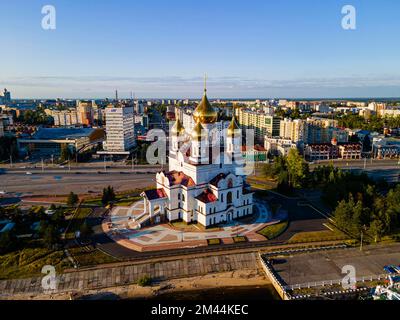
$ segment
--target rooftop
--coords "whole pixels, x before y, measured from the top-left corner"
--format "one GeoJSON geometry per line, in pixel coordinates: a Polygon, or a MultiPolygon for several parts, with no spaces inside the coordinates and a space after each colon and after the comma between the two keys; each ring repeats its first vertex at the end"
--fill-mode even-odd
{"type": "Polygon", "coordinates": [[[42,140],[53,140],[51,139],[64,140],[70,139],[72,140],[84,137],[89,137],[93,133],[94,133],[96,129],[90,128],[41,128],[33,135],[33,139],[42,140]]]}

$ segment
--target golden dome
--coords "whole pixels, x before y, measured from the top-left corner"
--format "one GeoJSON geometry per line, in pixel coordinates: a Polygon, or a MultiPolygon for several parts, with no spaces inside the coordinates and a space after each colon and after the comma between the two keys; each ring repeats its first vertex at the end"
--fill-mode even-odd
{"type": "Polygon", "coordinates": [[[203,127],[200,122],[197,122],[193,129],[192,133],[191,134],[192,139],[197,140],[202,140],[200,139],[206,136],[206,133],[203,127]]]}
{"type": "Polygon", "coordinates": [[[240,128],[236,122],[235,117],[236,116],[233,116],[229,126],[228,125],[227,132],[228,136],[234,136],[240,128]]]}
{"type": "Polygon", "coordinates": [[[217,120],[218,114],[211,105],[209,101],[208,100],[206,93],[206,89],[204,89],[204,93],[203,97],[201,101],[195,110],[193,114],[193,119],[194,117],[195,122],[199,122],[205,124],[215,123],[217,120]]]}
{"type": "Polygon", "coordinates": [[[171,133],[174,135],[180,135],[184,133],[185,132],[185,128],[183,126],[181,122],[178,117],[178,119],[175,122],[175,123],[171,129],[171,133]]]}

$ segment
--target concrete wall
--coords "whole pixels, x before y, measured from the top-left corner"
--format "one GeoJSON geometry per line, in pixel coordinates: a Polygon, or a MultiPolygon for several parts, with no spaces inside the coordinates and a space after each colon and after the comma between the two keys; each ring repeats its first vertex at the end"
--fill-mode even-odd
{"type": "MultiPolygon", "coordinates": [[[[193,258],[184,258],[168,261],[128,264],[120,264],[119,266],[107,267],[103,267],[100,269],[90,269],[82,271],[63,273],[57,277],[58,281],[57,292],[69,292],[110,287],[135,283],[138,279],[145,275],[149,275],[153,279],[165,280],[175,278],[182,278],[213,273],[241,270],[258,270],[259,268],[257,253],[243,253],[239,254],[208,256],[193,258]]],[[[44,293],[41,286],[42,276],[37,278],[14,280],[8,280],[0,281],[0,297],[6,295],[20,293],[33,294],[44,293]]]]}

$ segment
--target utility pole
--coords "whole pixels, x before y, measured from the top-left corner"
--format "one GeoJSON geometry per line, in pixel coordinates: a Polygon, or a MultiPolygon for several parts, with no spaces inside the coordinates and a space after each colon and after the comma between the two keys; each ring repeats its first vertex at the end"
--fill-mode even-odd
{"type": "Polygon", "coordinates": [[[363,247],[362,249],[363,245],[363,232],[361,229],[361,238],[360,247],[360,251],[362,251],[363,247]]]}
{"type": "Polygon", "coordinates": [[[54,167],[54,155],[53,154],[51,155],[52,167],[54,167]]]}
{"type": "Polygon", "coordinates": [[[44,172],[44,163],[43,158],[41,158],[42,172],[44,172]]]}
{"type": "Polygon", "coordinates": [[[10,167],[12,168],[13,167],[12,156],[11,154],[10,156],[10,167]]]}

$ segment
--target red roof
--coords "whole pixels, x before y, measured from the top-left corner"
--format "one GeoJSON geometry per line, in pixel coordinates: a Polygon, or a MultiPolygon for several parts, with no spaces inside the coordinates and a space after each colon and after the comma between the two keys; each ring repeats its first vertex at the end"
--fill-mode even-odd
{"type": "MultiPolygon", "coordinates": [[[[263,152],[267,151],[266,150],[265,148],[257,144],[257,145],[254,146],[253,150],[263,152]]],[[[241,151],[244,152],[245,152],[249,149],[248,146],[244,145],[241,146],[241,151]]]]}
{"type": "Polygon", "coordinates": [[[218,174],[215,178],[213,178],[210,182],[210,184],[216,187],[218,187],[218,183],[223,179],[225,179],[227,175],[223,173],[218,174]]]}
{"type": "Polygon", "coordinates": [[[172,171],[169,172],[164,175],[168,178],[170,185],[182,185],[188,187],[196,186],[192,178],[186,175],[182,172],[172,171]]]}
{"type": "Polygon", "coordinates": [[[153,200],[157,199],[166,198],[167,196],[167,195],[164,190],[165,189],[154,189],[150,190],[144,191],[145,195],[148,200],[153,200]]]}
{"type": "Polygon", "coordinates": [[[205,189],[200,195],[196,197],[196,199],[204,203],[208,203],[215,202],[217,201],[217,197],[214,195],[210,189],[205,189]]]}

